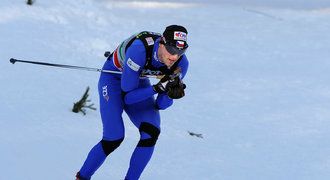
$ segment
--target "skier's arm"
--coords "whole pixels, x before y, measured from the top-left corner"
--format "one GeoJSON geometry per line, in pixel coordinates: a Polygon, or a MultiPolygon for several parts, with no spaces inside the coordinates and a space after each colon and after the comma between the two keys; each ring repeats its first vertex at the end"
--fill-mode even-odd
{"type": "Polygon", "coordinates": [[[180,61],[178,65],[178,68],[179,66],[181,70],[181,74],[180,78],[183,79],[185,77],[188,70],[189,64],[189,62],[186,56],[187,55],[183,55],[181,60],[180,61]]]}
{"type": "Polygon", "coordinates": [[[162,110],[166,109],[172,105],[173,103],[173,99],[170,99],[166,93],[162,93],[158,94],[156,101],[156,105],[157,109],[162,110]]]}
{"type": "Polygon", "coordinates": [[[123,70],[121,82],[121,88],[125,95],[124,100],[126,104],[131,104],[142,101],[156,94],[156,92],[154,91],[152,86],[141,88],[139,88],[140,75],[141,71],[142,70],[145,63],[145,56],[146,54],[145,49],[141,41],[137,40],[132,43],[132,45],[127,49],[126,54],[126,59],[123,70]]]}
{"type": "Polygon", "coordinates": [[[152,86],[144,88],[139,88],[131,91],[126,94],[124,98],[124,100],[126,104],[131,104],[139,102],[144,100],[152,96],[157,93],[153,90],[152,86]]]}

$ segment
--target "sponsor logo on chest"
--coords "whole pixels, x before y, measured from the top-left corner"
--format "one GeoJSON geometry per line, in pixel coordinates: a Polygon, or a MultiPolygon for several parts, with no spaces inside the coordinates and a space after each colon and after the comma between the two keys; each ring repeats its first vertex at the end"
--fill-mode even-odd
{"type": "Polygon", "coordinates": [[[159,75],[163,75],[163,73],[161,71],[157,70],[143,69],[141,73],[141,75],[157,75],[155,76],[159,75]]]}

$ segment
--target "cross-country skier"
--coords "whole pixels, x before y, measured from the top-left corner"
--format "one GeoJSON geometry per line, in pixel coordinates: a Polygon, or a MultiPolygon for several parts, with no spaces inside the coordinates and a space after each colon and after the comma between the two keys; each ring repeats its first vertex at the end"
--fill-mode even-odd
{"type": "Polygon", "coordinates": [[[101,73],[98,86],[100,101],[100,110],[103,126],[103,135],[102,140],[93,147],[89,153],[82,167],[76,176],[76,180],[90,180],[95,171],[100,167],[108,155],[116,149],[120,145],[124,138],[124,126],[122,116],[123,110],[127,113],[130,119],[139,130],[140,134],[140,139],[130,159],[130,165],[124,180],[138,180],[141,174],[148,163],[153,153],[154,147],[160,133],[160,119],[159,110],[164,110],[173,104],[173,99],[181,99],[184,95],[185,84],[181,81],[186,74],[188,67],[188,61],[185,52],[188,48],[187,39],[187,30],[183,26],[175,25],[171,25],[166,28],[162,35],[157,33],[145,31],[134,35],[122,42],[118,47],[107,59],[102,69],[122,71],[122,74],[101,73]],[[156,75],[163,78],[155,85],[151,85],[149,79],[144,75],[156,75]]]}

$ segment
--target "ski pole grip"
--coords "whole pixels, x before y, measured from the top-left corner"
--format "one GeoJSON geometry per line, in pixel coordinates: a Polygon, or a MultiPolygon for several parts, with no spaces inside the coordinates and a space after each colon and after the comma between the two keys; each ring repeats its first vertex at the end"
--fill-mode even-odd
{"type": "Polygon", "coordinates": [[[111,52],[110,51],[106,51],[104,54],[104,55],[107,59],[111,54],[111,52]]]}
{"type": "Polygon", "coordinates": [[[11,58],[10,61],[13,65],[17,60],[13,58],[11,58]]]}

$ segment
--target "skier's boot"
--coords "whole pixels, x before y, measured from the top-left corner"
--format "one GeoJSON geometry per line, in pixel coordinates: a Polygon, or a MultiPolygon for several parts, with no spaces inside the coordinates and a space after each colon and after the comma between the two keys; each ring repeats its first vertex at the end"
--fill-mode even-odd
{"type": "Polygon", "coordinates": [[[76,180],[90,180],[90,178],[85,178],[81,176],[80,177],[80,173],[79,171],[76,175],[76,180]]]}

